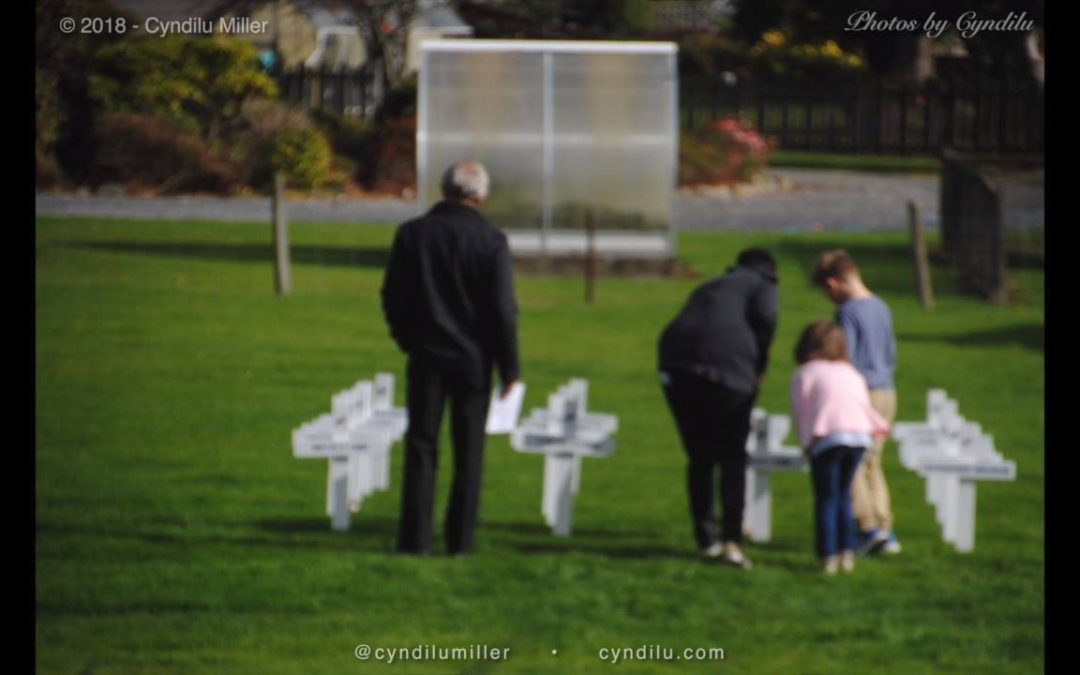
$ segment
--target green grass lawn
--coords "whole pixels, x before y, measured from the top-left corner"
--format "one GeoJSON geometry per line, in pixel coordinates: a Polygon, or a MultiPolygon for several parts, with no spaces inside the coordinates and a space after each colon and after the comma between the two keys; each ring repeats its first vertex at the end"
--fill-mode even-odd
{"type": "MultiPolygon", "coordinates": [[[[392,488],[367,499],[348,533],[333,533],[324,514],[326,463],[291,457],[290,430],[328,409],[331,394],[381,370],[403,377],[404,361],[386,334],[378,299],[382,261],[394,231],[388,226],[294,224],[294,294],[273,297],[268,224],[37,219],[36,662],[39,673],[339,673],[372,672],[1010,673],[1043,671],[1044,621],[1043,278],[1040,271],[1018,272],[1018,303],[997,307],[951,293],[948,274],[935,269],[936,310],[918,308],[904,236],[684,234],[679,251],[704,277],[723,272],[743,245],[768,245],[780,259],[781,321],[761,405],[785,413],[794,339],[805,323],[834,309],[807,281],[808,268],[821,249],[843,244],[863,266],[867,283],[892,305],[899,342],[899,420],[922,418],[926,388],[945,387],[1018,466],[1017,482],[979,484],[976,551],[961,555],[942,542],[920,478],[900,467],[892,444],[886,461],[903,554],[860,562],[853,576],[823,578],[813,555],[809,476],[783,473],[774,477],[774,539],[767,545],[748,545],[753,572],[706,565],[697,560],[685,504],[683,456],[654,372],[656,337],[697,282],[603,279],[594,306],[585,306],[580,279],[518,278],[526,410],[543,404],[549,391],[573,375],[590,379],[590,408],[619,415],[618,451],[612,458],[585,461],[572,538],[554,539],[539,515],[542,459],[513,452],[503,436],[488,443],[476,556],[411,559],[392,555],[402,468],[400,445],[394,448],[392,488]],[[357,644],[385,647],[490,645],[510,648],[509,660],[382,664],[353,657],[357,644]],[[723,648],[724,662],[601,662],[602,647],[723,648]]],[[[449,455],[445,443],[438,498],[440,519],[448,492],[449,455]]]]}
{"type": "Polygon", "coordinates": [[[941,162],[935,157],[856,154],[835,154],[777,150],[769,156],[769,165],[775,167],[813,168],[896,173],[919,173],[936,174],[940,172],[941,162]]]}

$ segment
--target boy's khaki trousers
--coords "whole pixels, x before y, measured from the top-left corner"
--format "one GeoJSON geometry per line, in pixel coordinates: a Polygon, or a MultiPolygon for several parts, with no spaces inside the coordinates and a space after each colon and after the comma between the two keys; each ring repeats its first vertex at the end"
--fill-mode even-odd
{"type": "MultiPolygon", "coordinates": [[[[885,443],[885,438],[876,438],[873,447],[868,449],[854,476],[852,488],[853,511],[860,530],[866,532],[876,528],[889,533],[893,527],[893,515],[891,509],[890,495],[882,467],[882,456],[885,443]]],[[[871,404],[876,411],[891,425],[895,419],[896,411],[896,391],[882,389],[869,391],[871,404]]]]}

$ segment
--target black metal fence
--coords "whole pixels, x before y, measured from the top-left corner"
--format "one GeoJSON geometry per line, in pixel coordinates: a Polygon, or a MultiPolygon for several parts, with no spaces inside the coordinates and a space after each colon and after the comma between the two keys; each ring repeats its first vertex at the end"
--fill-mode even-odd
{"type": "Polygon", "coordinates": [[[698,129],[714,120],[732,116],[751,122],[761,131],[778,139],[780,149],[818,152],[938,155],[943,148],[1004,153],[1042,153],[1044,148],[1044,93],[1038,84],[1001,79],[973,78],[948,84],[933,80],[920,84],[865,78],[843,82],[813,82],[793,80],[741,80],[733,82],[719,78],[682,80],[680,96],[681,128],[698,129]]]}
{"type": "MultiPolygon", "coordinates": [[[[946,82],[931,80],[920,84],[867,78],[823,82],[789,79],[682,79],[680,89],[681,127],[685,130],[698,129],[715,120],[735,116],[750,122],[765,134],[777,137],[780,149],[835,153],[852,153],[938,155],[946,147],[964,151],[1035,154],[1044,152],[1044,95],[1041,87],[1033,82],[976,77],[946,82]]],[[[346,116],[370,118],[384,98],[385,89],[375,69],[366,66],[350,70],[309,69],[302,67],[281,72],[277,76],[283,98],[311,109],[318,109],[346,116]]]]}
{"type": "Polygon", "coordinates": [[[312,69],[301,66],[294,69],[282,71],[276,75],[283,99],[311,109],[324,110],[338,115],[365,118],[371,117],[382,100],[385,89],[375,70],[366,66],[354,69],[312,69]]]}

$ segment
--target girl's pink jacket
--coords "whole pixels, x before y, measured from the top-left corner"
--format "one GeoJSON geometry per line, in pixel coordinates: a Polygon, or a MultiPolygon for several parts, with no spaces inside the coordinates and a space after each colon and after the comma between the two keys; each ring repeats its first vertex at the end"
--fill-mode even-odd
{"type": "Polygon", "coordinates": [[[797,369],[791,380],[791,401],[800,444],[803,449],[809,448],[816,439],[840,432],[869,433],[874,436],[888,436],[890,429],[888,423],[871,406],[867,384],[862,375],[847,361],[811,360],[797,369]]]}

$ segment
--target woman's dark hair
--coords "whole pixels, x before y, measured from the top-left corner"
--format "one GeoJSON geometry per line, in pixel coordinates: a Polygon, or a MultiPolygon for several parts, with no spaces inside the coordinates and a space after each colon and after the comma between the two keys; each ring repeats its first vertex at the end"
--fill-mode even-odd
{"type": "Polygon", "coordinates": [[[803,331],[799,338],[794,353],[796,362],[801,365],[813,360],[818,359],[833,361],[848,361],[846,343],[842,328],[837,324],[828,320],[818,320],[808,325],[803,331]]]}
{"type": "Polygon", "coordinates": [[[777,280],[777,270],[776,261],[769,251],[761,248],[749,248],[742,251],[738,256],[736,262],[737,265],[753,269],[761,273],[773,281],[777,280]]]}

